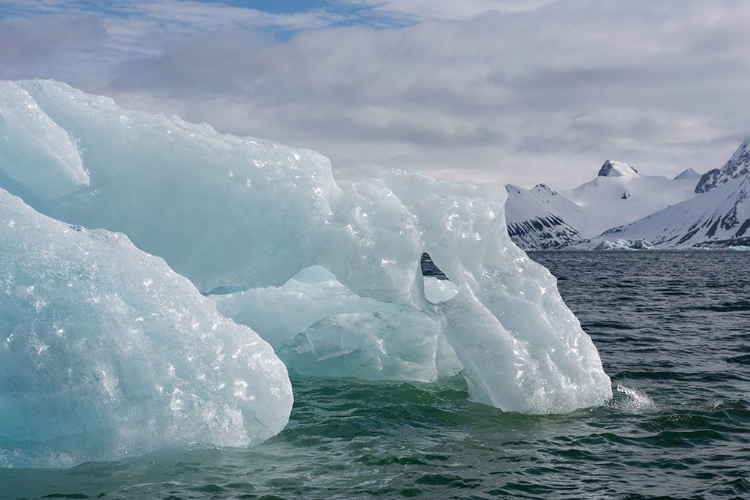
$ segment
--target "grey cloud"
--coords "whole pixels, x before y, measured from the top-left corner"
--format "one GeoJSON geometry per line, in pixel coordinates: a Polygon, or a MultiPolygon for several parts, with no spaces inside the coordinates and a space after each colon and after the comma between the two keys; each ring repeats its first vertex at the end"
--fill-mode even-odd
{"type": "Polygon", "coordinates": [[[18,20],[14,22],[0,22],[0,45],[4,48],[0,52],[0,65],[29,65],[41,59],[52,57],[65,50],[78,49],[87,49],[104,36],[104,30],[100,22],[93,17],[77,18],[51,16],[28,20],[18,20]]]}

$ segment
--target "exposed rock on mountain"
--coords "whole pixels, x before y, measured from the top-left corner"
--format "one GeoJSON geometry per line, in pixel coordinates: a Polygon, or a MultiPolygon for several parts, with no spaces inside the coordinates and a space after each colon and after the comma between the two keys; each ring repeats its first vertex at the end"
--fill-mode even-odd
{"type": "Polygon", "coordinates": [[[743,142],[730,159],[719,169],[713,169],[703,175],[695,188],[695,192],[699,194],[705,193],[734,179],[750,175],[750,137],[743,142]]]}
{"type": "Polygon", "coordinates": [[[505,185],[508,192],[508,200],[506,204],[506,220],[509,234],[515,243],[523,249],[549,249],[562,248],[579,240],[582,236],[581,231],[586,231],[586,217],[580,207],[544,184],[540,184],[529,190],[511,185],[505,185]]]}

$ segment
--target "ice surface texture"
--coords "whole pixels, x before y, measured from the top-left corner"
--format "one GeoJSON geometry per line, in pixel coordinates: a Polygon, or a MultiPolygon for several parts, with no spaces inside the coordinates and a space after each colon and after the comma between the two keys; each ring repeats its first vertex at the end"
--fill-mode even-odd
{"type": "Polygon", "coordinates": [[[88,460],[112,459],[141,454],[163,447],[199,445],[240,446],[261,442],[284,429],[293,403],[287,371],[270,346],[249,329],[219,315],[211,301],[201,295],[188,280],[170,270],[163,260],[140,251],[122,234],[73,227],[38,214],[20,200],[0,188],[0,467],[45,467],[68,466],[88,460]]]}
{"type": "MultiPolygon", "coordinates": [[[[269,287],[222,295],[211,295],[219,311],[240,323],[249,325],[274,347],[283,361],[293,370],[302,375],[357,377],[372,380],[406,380],[431,381],[440,376],[450,376],[458,373],[461,367],[453,351],[446,343],[437,317],[407,306],[356,295],[338,282],[333,274],[318,265],[304,270],[281,287],[269,287]]],[[[450,281],[443,284],[434,279],[426,279],[426,289],[432,289],[432,299],[450,296],[450,281]]]]}
{"type": "MultiPolygon", "coordinates": [[[[9,187],[41,211],[65,222],[125,232],[140,249],[164,258],[174,270],[187,277],[205,294],[246,291],[244,295],[218,302],[224,312],[265,334],[292,369],[311,374],[423,380],[449,373],[459,362],[474,399],[508,410],[546,413],[562,412],[603,403],[612,391],[594,345],[559,296],[554,278],[509,241],[502,207],[507,196],[503,187],[441,182],[419,175],[396,172],[384,179],[358,182],[343,192],[334,184],[328,160],[315,152],[290,148],[262,140],[221,135],[208,126],[121,109],[111,100],[86,94],[54,81],[2,83],[2,93],[20,93],[46,116],[44,120],[68,132],[65,140],[76,146],[89,182],[58,197],[26,182],[24,165],[14,164],[12,158],[26,158],[25,142],[12,142],[2,152],[9,187]],[[426,298],[419,262],[425,250],[456,285],[459,293],[448,301],[433,303],[426,298]],[[302,270],[318,265],[331,273],[342,289],[320,284],[320,275],[296,291],[286,282],[302,270]]],[[[15,99],[5,99],[0,113],[37,124],[39,117],[15,108],[15,99]]]]}
{"type": "Polygon", "coordinates": [[[526,254],[512,243],[505,227],[503,204],[507,195],[504,187],[476,186],[437,181],[413,174],[388,177],[385,182],[411,202],[422,223],[425,249],[439,268],[460,287],[456,297],[437,306],[445,335],[461,363],[473,397],[479,401],[504,409],[546,413],[566,412],[578,408],[600,404],[611,395],[610,380],[603,370],[596,347],[582,330],[578,320],[563,302],[556,288],[556,280],[547,269],[528,258],[526,254]]]}
{"type": "Polygon", "coordinates": [[[268,141],[221,135],[207,125],[193,125],[176,118],[120,109],[111,99],[85,94],[66,85],[48,81],[0,82],[0,115],[15,134],[1,145],[0,166],[14,183],[3,185],[45,214],[89,228],[105,228],[125,233],[138,247],[166,259],[172,269],[189,278],[204,293],[220,286],[283,284],[308,259],[308,248],[319,246],[317,230],[327,217],[330,186],[334,186],[328,159],[311,151],[290,149],[268,141]],[[49,159],[41,156],[41,151],[50,150],[49,159]],[[78,170],[81,163],[88,180],[78,170]]]}

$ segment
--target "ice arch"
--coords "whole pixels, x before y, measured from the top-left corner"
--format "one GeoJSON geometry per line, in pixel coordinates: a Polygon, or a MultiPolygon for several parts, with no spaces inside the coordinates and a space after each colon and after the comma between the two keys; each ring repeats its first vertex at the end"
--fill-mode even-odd
{"type": "MultiPolygon", "coordinates": [[[[312,151],[293,149],[268,141],[219,134],[207,125],[192,125],[181,120],[121,109],[110,99],[89,95],[53,81],[0,82],[0,114],[6,122],[22,123],[18,130],[36,130],[37,139],[50,130],[50,151],[66,151],[65,155],[52,152],[37,175],[61,179],[56,190],[48,190],[31,175],[25,158],[34,157],[33,140],[14,141],[0,152],[1,183],[39,210],[55,218],[87,227],[124,231],[141,250],[163,257],[174,270],[190,279],[204,294],[214,290],[247,290],[281,286],[301,270],[318,264],[331,272],[350,293],[399,310],[388,315],[366,311],[368,323],[316,322],[318,338],[340,339],[346,331],[368,328],[376,339],[415,318],[438,324],[439,334],[453,349],[475,399],[508,410],[549,413],[600,404],[612,394],[609,379],[603,370],[597,350],[557,292],[555,279],[542,267],[528,259],[507,237],[503,207],[506,195],[503,187],[444,182],[396,171],[385,179],[359,182],[343,191],[334,184],[328,159],[312,151]],[[418,263],[423,250],[433,256],[448,275],[456,277],[459,288],[455,299],[436,305],[427,300],[418,263]],[[23,113],[19,97],[35,106],[35,113],[23,113]],[[68,143],[78,152],[67,161],[68,143]],[[75,158],[79,158],[88,179],[82,175],[75,158]]],[[[419,374],[440,373],[440,350],[429,343],[431,356],[416,356],[419,374]]],[[[423,335],[398,348],[424,355],[423,335]]],[[[296,340],[279,347],[279,351],[300,347],[296,340]]],[[[294,369],[294,355],[286,359],[294,369]]]]}

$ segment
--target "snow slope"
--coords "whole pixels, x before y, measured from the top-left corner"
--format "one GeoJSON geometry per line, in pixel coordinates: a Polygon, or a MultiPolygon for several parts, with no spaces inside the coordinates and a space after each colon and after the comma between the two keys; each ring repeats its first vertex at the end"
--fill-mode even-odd
{"type": "Polygon", "coordinates": [[[733,179],[714,188],[705,193],[670,207],[625,226],[611,229],[592,242],[609,239],[645,239],[660,247],[724,246],[745,245],[750,244],[750,175],[742,178],[733,179]]]}
{"type": "Polygon", "coordinates": [[[523,249],[547,249],[562,248],[579,240],[587,229],[588,219],[582,208],[564,197],[544,184],[540,184],[529,190],[511,185],[505,185],[509,196],[506,205],[506,220],[509,234],[514,242],[523,249]]]}
{"type": "Polygon", "coordinates": [[[669,179],[665,177],[641,175],[636,169],[627,164],[608,160],[604,164],[595,179],[569,191],[562,192],[562,195],[579,205],[587,217],[588,226],[583,234],[584,237],[594,237],[611,228],[627,224],[672,205],[688,199],[694,196],[695,180],[690,178],[684,179],[669,179]]]}

